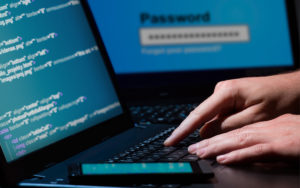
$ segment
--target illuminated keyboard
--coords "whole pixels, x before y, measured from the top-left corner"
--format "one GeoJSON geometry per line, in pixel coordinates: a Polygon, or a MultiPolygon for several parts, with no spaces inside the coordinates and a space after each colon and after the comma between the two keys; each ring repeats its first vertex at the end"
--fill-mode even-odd
{"type": "Polygon", "coordinates": [[[130,107],[131,114],[134,122],[137,124],[141,125],[158,124],[177,124],[181,123],[194,108],[198,106],[198,104],[195,103],[191,104],[175,104],[165,105],[143,106],[134,106],[130,107]]]}
{"type": "Polygon", "coordinates": [[[144,141],[113,157],[106,162],[163,162],[167,162],[186,161],[186,162],[199,160],[198,156],[189,154],[187,149],[189,145],[200,141],[199,133],[196,131],[185,139],[175,146],[169,147],[165,147],[163,144],[164,141],[170,134],[175,128],[170,128],[144,141]]]}

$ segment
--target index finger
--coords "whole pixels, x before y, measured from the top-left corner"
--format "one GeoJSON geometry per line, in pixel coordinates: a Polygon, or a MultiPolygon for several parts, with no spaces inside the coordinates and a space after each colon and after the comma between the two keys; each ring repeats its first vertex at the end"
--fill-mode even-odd
{"type": "Polygon", "coordinates": [[[217,115],[229,108],[229,109],[234,107],[234,96],[231,90],[220,91],[216,92],[207,99],[194,110],[190,113],[188,117],[181,123],[179,127],[175,129],[171,135],[164,143],[165,146],[169,146],[174,145],[183,139],[188,135],[194,131],[200,126],[214,118],[217,115]]]}

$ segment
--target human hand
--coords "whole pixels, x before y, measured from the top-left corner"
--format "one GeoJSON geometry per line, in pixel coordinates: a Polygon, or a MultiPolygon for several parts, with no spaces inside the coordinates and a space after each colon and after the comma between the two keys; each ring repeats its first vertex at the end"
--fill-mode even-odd
{"type": "Polygon", "coordinates": [[[200,133],[203,138],[207,138],[212,136],[239,128],[246,125],[265,120],[269,120],[286,113],[299,113],[299,104],[300,88],[295,86],[299,86],[300,78],[300,72],[296,72],[294,73],[263,77],[256,77],[231,80],[218,83],[213,94],[193,111],[189,115],[164,143],[167,146],[175,145],[177,143],[199,127],[202,126],[200,133]]]}
{"type": "Polygon", "coordinates": [[[258,162],[283,159],[288,162],[299,160],[300,154],[300,115],[296,115],[286,114],[275,119],[267,121],[255,123],[226,133],[221,134],[192,145],[188,149],[191,154],[196,154],[201,158],[208,158],[217,156],[217,162],[223,164],[232,164],[248,162],[258,162]]]}

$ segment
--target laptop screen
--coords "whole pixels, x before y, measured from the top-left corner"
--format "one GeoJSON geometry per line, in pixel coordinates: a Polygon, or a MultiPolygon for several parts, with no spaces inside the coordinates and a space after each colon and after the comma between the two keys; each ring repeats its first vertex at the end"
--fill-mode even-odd
{"type": "Polygon", "coordinates": [[[10,162],[91,127],[119,115],[123,112],[111,80],[81,5],[79,0],[47,0],[37,1],[31,0],[11,1],[5,0],[0,2],[0,106],[0,142],[6,160],[10,162]]]}
{"type": "Polygon", "coordinates": [[[288,23],[287,8],[284,0],[211,0],[207,1],[191,0],[133,0],[129,1],[119,0],[102,1],[94,0],[89,0],[90,7],[94,15],[115,70],[119,74],[162,73],[166,72],[219,70],[278,67],[288,67],[293,66],[293,58],[290,33],[288,23]]]}

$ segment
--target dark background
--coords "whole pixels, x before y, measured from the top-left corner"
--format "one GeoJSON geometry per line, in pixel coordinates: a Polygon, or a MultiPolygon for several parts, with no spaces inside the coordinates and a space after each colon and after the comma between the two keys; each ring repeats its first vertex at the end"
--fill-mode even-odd
{"type": "MultiPolygon", "coordinates": [[[[298,0],[296,0],[296,6],[297,12],[298,26],[298,31],[300,31],[300,1],[298,0]]],[[[300,40],[300,37],[299,38],[300,40]]]]}

